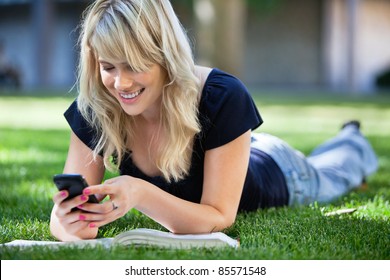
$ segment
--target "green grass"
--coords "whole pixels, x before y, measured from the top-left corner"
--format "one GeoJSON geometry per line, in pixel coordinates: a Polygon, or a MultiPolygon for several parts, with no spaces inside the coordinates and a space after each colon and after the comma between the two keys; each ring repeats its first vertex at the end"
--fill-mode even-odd
{"type": "MultiPolygon", "coordinates": [[[[64,248],[57,250],[41,247],[30,248],[22,250],[15,248],[0,248],[0,259],[386,259],[390,259],[390,128],[390,96],[359,97],[333,96],[325,98],[321,95],[306,95],[302,96],[258,93],[255,98],[265,122],[258,131],[269,132],[281,137],[295,147],[307,154],[316,145],[337,132],[342,121],[356,117],[362,121],[363,131],[372,143],[379,157],[379,172],[369,178],[369,190],[364,192],[354,192],[328,205],[313,205],[305,207],[271,209],[238,215],[236,223],[225,232],[240,239],[242,247],[237,250],[232,249],[214,250],[166,250],[145,248],[79,249],[64,248]],[[346,207],[355,207],[359,210],[349,215],[326,217],[324,213],[346,207]]],[[[59,97],[54,98],[22,96],[18,97],[0,97],[0,244],[15,239],[31,239],[54,240],[49,231],[49,221],[52,204],[51,197],[57,191],[51,181],[52,175],[61,172],[66,155],[69,136],[69,131],[62,117],[62,113],[72,99],[59,97]]],[[[131,211],[124,217],[102,228],[99,237],[109,237],[128,229],[143,227],[162,229],[158,224],[136,211],[131,211]]]]}

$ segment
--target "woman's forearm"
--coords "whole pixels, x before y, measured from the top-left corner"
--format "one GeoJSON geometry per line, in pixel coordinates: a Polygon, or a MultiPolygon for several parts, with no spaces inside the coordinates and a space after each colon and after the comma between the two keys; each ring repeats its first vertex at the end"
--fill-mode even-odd
{"type": "Polygon", "coordinates": [[[141,196],[140,202],[136,207],[136,209],[158,222],[172,232],[180,234],[189,233],[208,233],[222,230],[234,223],[234,219],[225,217],[222,212],[212,206],[208,205],[195,203],[183,200],[172,195],[145,181],[142,181],[141,196]]]}

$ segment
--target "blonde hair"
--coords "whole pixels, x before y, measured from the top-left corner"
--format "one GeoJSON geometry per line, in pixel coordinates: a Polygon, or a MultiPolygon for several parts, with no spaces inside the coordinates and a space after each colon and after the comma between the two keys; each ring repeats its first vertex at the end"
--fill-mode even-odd
{"type": "Polygon", "coordinates": [[[126,59],[129,65],[136,71],[147,71],[152,64],[158,64],[167,72],[167,82],[163,89],[161,109],[161,118],[160,129],[164,129],[168,140],[163,147],[159,147],[156,164],[160,171],[168,182],[177,181],[184,178],[188,173],[191,165],[192,147],[195,135],[200,131],[198,116],[198,108],[200,85],[198,78],[194,75],[194,62],[190,45],[183,29],[169,1],[165,0],[98,0],[87,9],[82,24],[82,30],[79,41],[81,49],[79,68],[79,87],[78,106],[81,113],[84,117],[99,133],[93,153],[95,158],[99,153],[103,152],[104,163],[107,169],[114,170],[118,168],[127,149],[126,143],[132,143],[135,122],[133,117],[126,114],[122,109],[118,101],[109,93],[102,83],[99,70],[98,55],[115,60],[121,60],[126,59]],[[115,155],[115,165],[110,158],[115,155]]]}

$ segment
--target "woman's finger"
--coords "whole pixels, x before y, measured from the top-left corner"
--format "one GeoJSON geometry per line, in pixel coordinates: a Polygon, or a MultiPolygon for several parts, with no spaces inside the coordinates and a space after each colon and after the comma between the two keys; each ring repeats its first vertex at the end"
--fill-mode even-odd
{"type": "Polygon", "coordinates": [[[113,194],[113,192],[114,188],[109,184],[103,183],[104,184],[94,185],[90,186],[84,189],[83,192],[84,195],[106,195],[113,194]]]}
{"type": "Polygon", "coordinates": [[[56,215],[60,217],[66,215],[72,211],[72,209],[81,207],[82,209],[82,205],[86,203],[88,200],[88,196],[84,195],[79,195],[81,196],[78,196],[69,200],[63,201],[58,204],[57,203],[57,208],[56,215]]]}
{"type": "Polygon", "coordinates": [[[88,212],[100,214],[104,214],[108,213],[112,211],[112,207],[110,203],[104,202],[102,203],[97,204],[95,203],[85,203],[77,206],[77,208],[83,211],[88,212]]]}
{"type": "Polygon", "coordinates": [[[66,190],[62,190],[64,191],[57,192],[53,197],[53,199],[52,199],[55,204],[59,204],[67,198],[69,194],[68,193],[66,190]]]}

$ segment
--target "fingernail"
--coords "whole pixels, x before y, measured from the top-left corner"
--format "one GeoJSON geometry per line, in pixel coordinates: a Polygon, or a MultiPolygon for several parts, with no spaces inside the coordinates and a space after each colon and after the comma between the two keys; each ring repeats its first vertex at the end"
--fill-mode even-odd
{"type": "Polygon", "coordinates": [[[84,195],[82,195],[81,198],[82,201],[87,201],[88,199],[88,197],[84,195]]]}
{"type": "Polygon", "coordinates": [[[90,223],[89,226],[91,228],[95,228],[96,226],[96,224],[92,223],[90,223]]]}
{"type": "Polygon", "coordinates": [[[82,205],[78,205],[77,208],[83,209],[84,206],[82,205]]]}
{"type": "Polygon", "coordinates": [[[63,191],[62,193],[61,191],[61,197],[63,197],[63,198],[67,196],[67,193],[63,191]]]}
{"type": "Polygon", "coordinates": [[[92,192],[88,189],[85,189],[83,192],[84,194],[88,195],[92,192]]]}
{"type": "Polygon", "coordinates": [[[83,215],[79,215],[79,220],[84,221],[86,218],[87,217],[83,215]]]}

